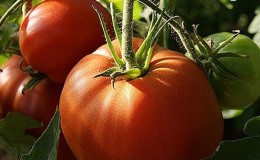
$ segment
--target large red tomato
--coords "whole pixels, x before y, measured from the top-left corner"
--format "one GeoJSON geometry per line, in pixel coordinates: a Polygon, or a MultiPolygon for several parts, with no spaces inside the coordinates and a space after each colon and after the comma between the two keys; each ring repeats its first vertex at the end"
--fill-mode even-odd
{"type": "Polygon", "coordinates": [[[101,11],[108,26],[109,30],[112,30],[110,16],[109,12],[94,0],[47,0],[42,2],[30,10],[24,18],[19,31],[19,43],[22,54],[27,63],[37,70],[47,75],[53,82],[63,83],[71,68],[83,57],[87,54],[92,52],[101,45],[105,43],[102,29],[97,15],[92,6],[94,6],[101,11]]]}
{"type": "MultiPolygon", "coordinates": [[[[18,67],[22,57],[14,55],[2,66],[3,71],[0,74],[0,104],[1,118],[3,118],[7,113],[9,111],[22,113],[35,119],[43,124],[41,128],[34,129],[30,129],[27,133],[38,138],[46,128],[50,121],[55,111],[58,104],[61,91],[63,86],[59,84],[55,84],[46,78],[34,87],[32,91],[27,90],[23,96],[22,91],[24,86],[30,78],[28,75],[21,71],[20,71],[18,67]]],[[[62,133],[61,138],[59,142],[59,147],[58,158],[61,160],[74,160],[75,158],[69,149],[64,138],[62,133]]]]}
{"type": "MultiPolygon", "coordinates": [[[[131,160],[135,159],[142,160],[148,159],[179,160],[198,160],[206,157],[212,154],[221,141],[223,132],[223,121],[221,112],[214,92],[201,69],[192,61],[180,54],[170,50],[164,49],[156,50],[152,58],[149,71],[145,76],[130,81],[116,80],[114,89],[111,85],[110,79],[102,77],[96,78],[92,78],[115,64],[109,55],[108,45],[104,45],[92,54],[86,56],[73,68],[67,78],[61,95],[60,102],[61,124],[64,135],[72,151],[79,160],[84,160],[89,159],[94,160],[98,159],[102,160],[127,159],[131,160]]],[[[133,45],[135,50],[139,47],[142,40],[134,38],[133,45]]],[[[117,41],[112,42],[119,54],[119,49],[117,41]]]]}

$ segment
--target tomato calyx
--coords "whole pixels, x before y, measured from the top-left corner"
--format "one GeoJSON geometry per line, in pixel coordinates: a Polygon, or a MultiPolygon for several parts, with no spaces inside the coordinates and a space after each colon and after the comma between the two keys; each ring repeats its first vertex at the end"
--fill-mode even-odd
{"type": "Polygon", "coordinates": [[[29,67],[26,63],[26,66],[24,66],[25,64],[23,59],[22,59],[19,64],[19,69],[23,72],[24,72],[30,76],[31,77],[29,81],[25,84],[22,90],[22,94],[25,94],[25,92],[28,88],[31,91],[39,82],[45,78],[46,78],[46,75],[40,72],[35,70],[30,66],[29,67]]]}
{"type": "Polygon", "coordinates": [[[144,40],[139,49],[135,52],[133,51],[132,46],[133,28],[132,24],[133,18],[132,11],[133,13],[133,0],[129,0],[124,2],[124,8],[122,28],[122,34],[118,24],[115,14],[113,3],[110,3],[110,11],[112,16],[112,20],[116,37],[119,43],[120,48],[121,52],[121,58],[119,57],[119,53],[116,52],[112,44],[111,38],[110,38],[103,18],[101,13],[93,6],[99,17],[106,41],[108,45],[113,59],[115,63],[115,67],[110,68],[106,70],[95,76],[95,78],[103,76],[106,77],[110,77],[112,85],[114,88],[115,79],[120,78],[126,80],[131,80],[145,75],[148,71],[153,51],[154,46],[159,33],[167,23],[173,19],[171,18],[162,24],[161,23],[163,17],[164,11],[159,15],[155,12],[153,13],[153,17],[150,28],[149,28],[147,36],[144,40]]]}
{"type": "Polygon", "coordinates": [[[197,34],[197,28],[198,26],[193,25],[194,34],[193,32],[192,37],[192,38],[195,43],[196,47],[195,46],[196,53],[195,55],[191,55],[192,59],[197,59],[199,64],[200,64],[206,73],[209,79],[212,75],[213,73],[223,77],[227,79],[239,78],[238,76],[222,64],[219,59],[221,58],[228,57],[244,58],[248,58],[248,56],[243,54],[239,54],[232,52],[224,52],[220,50],[225,47],[229,44],[239,35],[240,31],[235,31],[234,35],[233,35],[222,42],[217,46],[218,47],[213,48],[213,44],[214,44],[213,40],[211,39],[206,40],[206,41],[197,34]]]}

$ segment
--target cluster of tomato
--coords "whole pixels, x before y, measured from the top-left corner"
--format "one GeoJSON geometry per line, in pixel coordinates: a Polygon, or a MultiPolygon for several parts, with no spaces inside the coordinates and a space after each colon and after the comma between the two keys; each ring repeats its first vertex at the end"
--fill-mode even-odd
{"type": "MultiPolygon", "coordinates": [[[[192,159],[196,160],[212,155],[222,139],[223,131],[223,120],[220,106],[247,106],[258,97],[260,90],[256,77],[249,76],[260,72],[259,65],[259,48],[253,45],[249,39],[241,37],[234,41],[230,47],[224,49],[223,52],[238,52],[244,54],[254,46],[253,59],[242,63],[240,58],[236,60],[224,59],[220,61],[234,70],[242,78],[232,81],[218,74],[212,74],[210,83],[200,66],[183,54],[156,46],[153,54],[148,73],[144,76],[129,81],[117,79],[115,83],[115,88],[112,87],[110,79],[102,77],[94,78],[100,72],[114,66],[114,62],[111,57],[109,47],[105,43],[102,29],[96,13],[92,7],[93,4],[102,14],[107,23],[107,27],[112,31],[110,13],[94,0],[46,0],[31,9],[23,19],[19,32],[19,41],[22,57],[14,55],[3,65],[0,75],[1,119],[5,116],[8,111],[22,112],[44,123],[44,128],[27,131],[38,138],[46,127],[58,105],[61,116],[62,133],[59,146],[59,159],[65,160],[81,159],[79,160],[94,159],[192,159]],[[23,86],[31,78],[17,67],[22,58],[25,62],[19,66],[27,71],[29,65],[34,70],[46,76],[29,92],[22,93],[23,86]],[[250,72],[241,72],[241,67],[249,66],[250,72]],[[242,97],[245,93],[253,93],[250,98],[242,97]],[[245,43],[243,51],[235,48],[245,43]],[[241,63],[245,66],[238,67],[241,63]],[[248,100],[245,105],[244,100],[248,100]]],[[[210,37],[218,44],[227,39],[230,35],[226,34],[210,37]]],[[[144,40],[140,38],[133,38],[133,51],[137,50],[144,40]]],[[[120,44],[115,39],[112,43],[116,52],[120,54],[120,44]]]]}
{"type": "MultiPolygon", "coordinates": [[[[101,26],[95,11],[92,7],[92,5],[96,6],[99,10],[103,12],[106,19],[110,21],[110,16],[107,10],[94,0],[90,1],[79,0],[75,4],[74,0],[68,0],[58,1],[43,1],[29,11],[23,19],[19,31],[19,39],[21,55],[14,55],[1,67],[0,78],[0,118],[4,118],[9,111],[22,113],[31,117],[44,124],[41,128],[27,130],[29,134],[38,138],[46,128],[52,117],[59,103],[60,96],[66,77],[72,68],[81,58],[95,50],[96,48],[105,43],[101,26]],[[36,77],[31,77],[29,73],[25,73],[28,67],[31,67],[33,71],[39,73],[39,76],[45,76],[31,91],[27,90],[23,93],[24,86],[33,78],[37,78],[38,75],[32,75],[36,77]]],[[[73,160],[75,158],[69,149],[62,135],[60,137],[58,159],[65,160],[73,160]]]]}

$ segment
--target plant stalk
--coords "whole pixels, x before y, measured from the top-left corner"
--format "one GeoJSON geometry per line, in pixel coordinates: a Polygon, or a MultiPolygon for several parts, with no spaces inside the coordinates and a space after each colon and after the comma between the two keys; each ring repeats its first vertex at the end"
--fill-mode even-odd
{"type": "MultiPolygon", "coordinates": [[[[171,24],[169,24],[179,37],[184,47],[188,53],[189,54],[191,54],[195,61],[199,63],[198,59],[196,59],[195,50],[193,42],[188,32],[183,28],[181,24],[179,24],[176,20],[172,19],[169,23],[171,24]]],[[[152,2],[148,0],[140,0],[141,3],[151,8],[157,12],[157,13],[162,14],[163,17],[166,21],[170,19],[170,16],[168,14],[164,13],[152,2]]]]}
{"type": "Polygon", "coordinates": [[[24,4],[26,0],[17,0],[4,14],[1,18],[0,21],[0,29],[2,26],[12,13],[14,13],[18,8],[24,4]]]}
{"type": "Polygon", "coordinates": [[[133,12],[134,0],[124,0],[123,16],[122,29],[122,48],[121,52],[123,61],[125,61],[126,65],[126,70],[128,70],[132,68],[137,67],[137,63],[136,62],[134,53],[132,47],[133,26],[133,12]]]}

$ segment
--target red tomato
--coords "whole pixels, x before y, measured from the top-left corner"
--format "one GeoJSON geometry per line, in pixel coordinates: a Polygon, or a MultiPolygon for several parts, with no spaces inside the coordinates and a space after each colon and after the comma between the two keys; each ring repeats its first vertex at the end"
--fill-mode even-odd
{"type": "MultiPolygon", "coordinates": [[[[3,118],[7,113],[9,111],[22,113],[35,119],[43,124],[43,127],[35,129],[29,129],[27,133],[38,138],[46,128],[52,117],[54,113],[59,102],[59,99],[62,88],[62,85],[53,83],[47,78],[43,80],[37,85],[33,89],[30,93],[28,89],[24,95],[21,93],[25,83],[27,83],[30,78],[28,75],[21,71],[20,71],[18,67],[22,57],[14,55],[2,66],[3,72],[0,73],[0,96],[1,118],[3,118]]],[[[62,133],[61,138],[59,142],[59,147],[58,158],[61,160],[74,160],[75,158],[69,149],[64,138],[62,133]]]]}
{"type": "Polygon", "coordinates": [[[83,57],[87,54],[92,52],[101,45],[105,43],[102,29],[97,15],[95,11],[92,7],[92,5],[102,12],[109,29],[112,30],[112,27],[109,12],[94,0],[46,0],[37,5],[28,12],[21,24],[19,32],[19,43],[22,54],[27,63],[37,70],[47,75],[53,82],[64,83],[65,79],[73,66],[83,57]]]}
{"type": "MultiPolygon", "coordinates": [[[[144,159],[183,160],[198,160],[206,157],[212,154],[221,141],[223,133],[223,120],[220,108],[213,90],[203,72],[195,63],[179,53],[165,49],[156,50],[153,56],[149,71],[145,76],[130,81],[120,80],[115,81],[115,89],[111,85],[110,79],[102,77],[94,78],[99,72],[114,66],[113,60],[107,56],[110,52],[106,44],[92,54],[86,56],[74,67],[68,76],[61,94],[60,103],[61,122],[62,128],[65,138],[74,154],[79,160],[93,159],[127,159],[131,160],[135,159],[146,160],[144,159]]],[[[139,47],[142,40],[134,38],[133,45],[135,50],[139,47]]],[[[117,41],[112,42],[119,54],[119,47],[117,41]]]]}
{"type": "Polygon", "coordinates": [[[30,77],[26,77],[20,84],[13,99],[12,110],[12,111],[17,112],[23,113],[30,116],[34,119],[38,121],[43,123],[43,127],[36,129],[32,130],[31,134],[35,136],[35,137],[39,137],[46,128],[54,113],[56,108],[57,107],[59,102],[58,102],[62,88],[63,87],[52,82],[48,79],[47,78],[43,79],[40,83],[35,86],[32,91],[26,90],[25,94],[22,94],[22,90],[25,84],[29,81],[30,77]]]}
{"type": "Polygon", "coordinates": [[[7,62],[3,64],[2,68],[2,72],[0,72],[0,115],[0,119],[5,117],[6,115],[11,109],[13,97],[14,97],[16,92],[15,92],[18,87],[27,75],[24,73],[19,71],[18,66],[19,68],[19,63],[22,59],[21,57],[17,55],[13,55],[7,62]]]}

